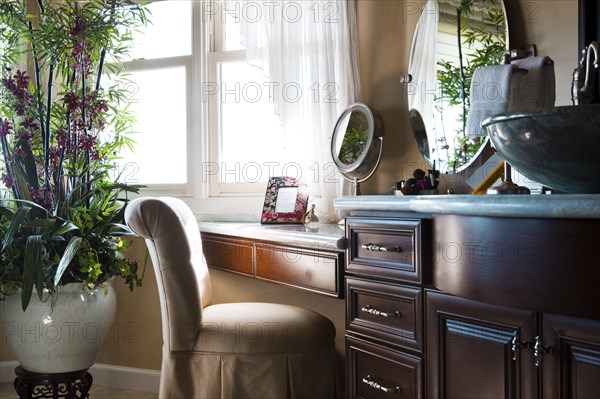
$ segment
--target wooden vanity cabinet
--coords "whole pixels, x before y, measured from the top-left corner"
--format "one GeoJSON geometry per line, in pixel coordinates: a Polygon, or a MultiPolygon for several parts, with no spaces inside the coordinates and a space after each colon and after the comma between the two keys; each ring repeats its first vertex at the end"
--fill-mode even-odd
{"type": "Polygon", "coordinates": [[[577,318],[551,314],[542,314],[540,332],[544,349],[552,348],[552,353],[544,353],[542,364],[542,374],[541,378],[542,394],[543,398],[600,398],[600,320],[594,320],[577,318]]]}
{"type": "Polygon", "coordinates": [[[532,342],[535,335],[536,323],[536,314],[532,312],[490,305],[433,291],[426,291],[427,359],[427,398],[537,398],[536,371],[530,347],[520,348],[519,342],[532,342]]]}
{"type": "Polygon", "coordinates": [[[600,398],[600,269],[591,251],[600,246],[600,219],[544,219],[485,217],[369,211],[355,211],[346,220],[346,356],[347,390],[349,398],[539,398],[600,398]]]}
{"type": "Polygon", "coordinates": [[[428,290],[426,294],[427,358],[427,398],[561,398],[594,399],[600,395],[600,321],[541,313],[488,304],[428,290]]]}
{"type": "Polygon", "coordinates": [[[426,381],[428,397],[596,398],[600,397],[600,269],[592,250],[600,246],[600,219],[509,218],[449,215],[434,215],[432,240],[436,243],[433,260],[432,289],[425,293],[427,339],[426,344],[426,381]],[[461,337],[472,337],[473,345],[465,345],[461,337]],[[493,354],[494,342],[499,353],[493,354]]]}
{"type": "Polygon", "coordinates": [[[368,217],[355,216],[346,218],[346,236],[348,246],[346,256],[346,349],[347,397],[355,399],[402,398],[423,398],[423,392],[423,284],[427,282],[429,275],[422,265],[429,263],[428,257],[430,253],[428,245],[423,243],[423,237],[430,236],[428,219],[413,217],[368,217]]]}

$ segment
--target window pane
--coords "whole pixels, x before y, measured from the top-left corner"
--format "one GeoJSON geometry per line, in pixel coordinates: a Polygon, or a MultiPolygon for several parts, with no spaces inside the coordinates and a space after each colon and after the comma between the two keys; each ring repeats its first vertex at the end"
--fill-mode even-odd
{"type": "Polygon", "coordinates": [[[134,94],[135,99],[131,107],[137,121],[134,127],[136,133],[132,136],[136,143],[134,152],[123,154],[123,170],[122,179],[129,183],[152,184],[179,184],[186,183],[186,112],[187,108],[186,99],[186,67],[177,67],[155,70],[131,72],[131,80],[135,82],[138,91],[134,94]]]}
{"type": "Polygon", "coordinates": [[[224,30],[223,28],[224,35],[225,51],[241,50],[245,48],[245,46],[242,42],[242,37],[240,33],[240,27],[239,23],[240,13],[239,8],[241,3],[236,1],[234,6],[223,3],[224,10],[223,11],[225,19],[224,30]]]}
{"type": "Polygon", "coordinates": [[[191,32],[192,10],[190,1],[165,1],[148,4],[148,8],[150,11],[149,20],[151,21],[143,32],[133,32],[133,48],[131,52],[131,59],[138,59],[143,58],[148,59],[178,56],[191,54],[191,32]]]}
{"type": "Polygon", "coordinates": [[[266,181],[273,170],[280,170],[285,163],[297,158],[289,149],[285,149],[281,126],[278,117],[274,112],[274,107],[269,95],[269,87],[262,71],[243,62],[219,63],[220,83],[220,156],[221,168],[220,181],[227,183],[242,183],[266,181]]]}

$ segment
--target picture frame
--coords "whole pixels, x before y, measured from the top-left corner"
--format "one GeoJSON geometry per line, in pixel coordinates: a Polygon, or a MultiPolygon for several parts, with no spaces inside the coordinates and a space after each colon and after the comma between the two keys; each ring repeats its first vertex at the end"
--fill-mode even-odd
{"type": "Polygon", "coordinates": [[[302,219],[307,210],[308,200],[308,194],[304,185],[300,184],[298,179],[291,177],[270,177],[267,185],[264,204],[261,216],[261,224],[302,224],[302,219]]]}

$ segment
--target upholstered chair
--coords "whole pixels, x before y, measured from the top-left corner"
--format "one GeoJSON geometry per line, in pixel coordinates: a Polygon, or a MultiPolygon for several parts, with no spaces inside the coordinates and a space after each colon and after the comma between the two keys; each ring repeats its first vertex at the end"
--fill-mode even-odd
{"type": "Polygon", "coordinates": [[[270,303],[235,303],[211,304],[212,288],[208,269],[203,258],[200,235],[195,217],[187,205],[179,199],[166,197],[156,198],[133,199],[126,208],[125,219],[131,229],[146,240],[157,279],[162,318],[163,350],[159,397],[163,399],[192,398],[225,398],[229,399],[260,398],[284,399],[288,398],[327,399],[337,397],[334,342],[336,329],[329,319],[311,310],[289,305],[270,303]]]}

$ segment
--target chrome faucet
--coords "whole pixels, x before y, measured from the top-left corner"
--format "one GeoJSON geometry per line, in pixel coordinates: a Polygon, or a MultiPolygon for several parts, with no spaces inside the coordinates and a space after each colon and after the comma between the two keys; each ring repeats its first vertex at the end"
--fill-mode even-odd
{"type": "Polygon", "coordinates": [[[582,51],[582,57],[578,66],[573,73],[573,79],[571,89],[572,99],[573,105],[577,105],[591,103],[593,99],[596,74],[595,69],[600,69],[600,43],[597,41],[592,41],[590,45],[582,51]],[[592,53],[594,57],[594,63],[591,59],[592,53]]]}

